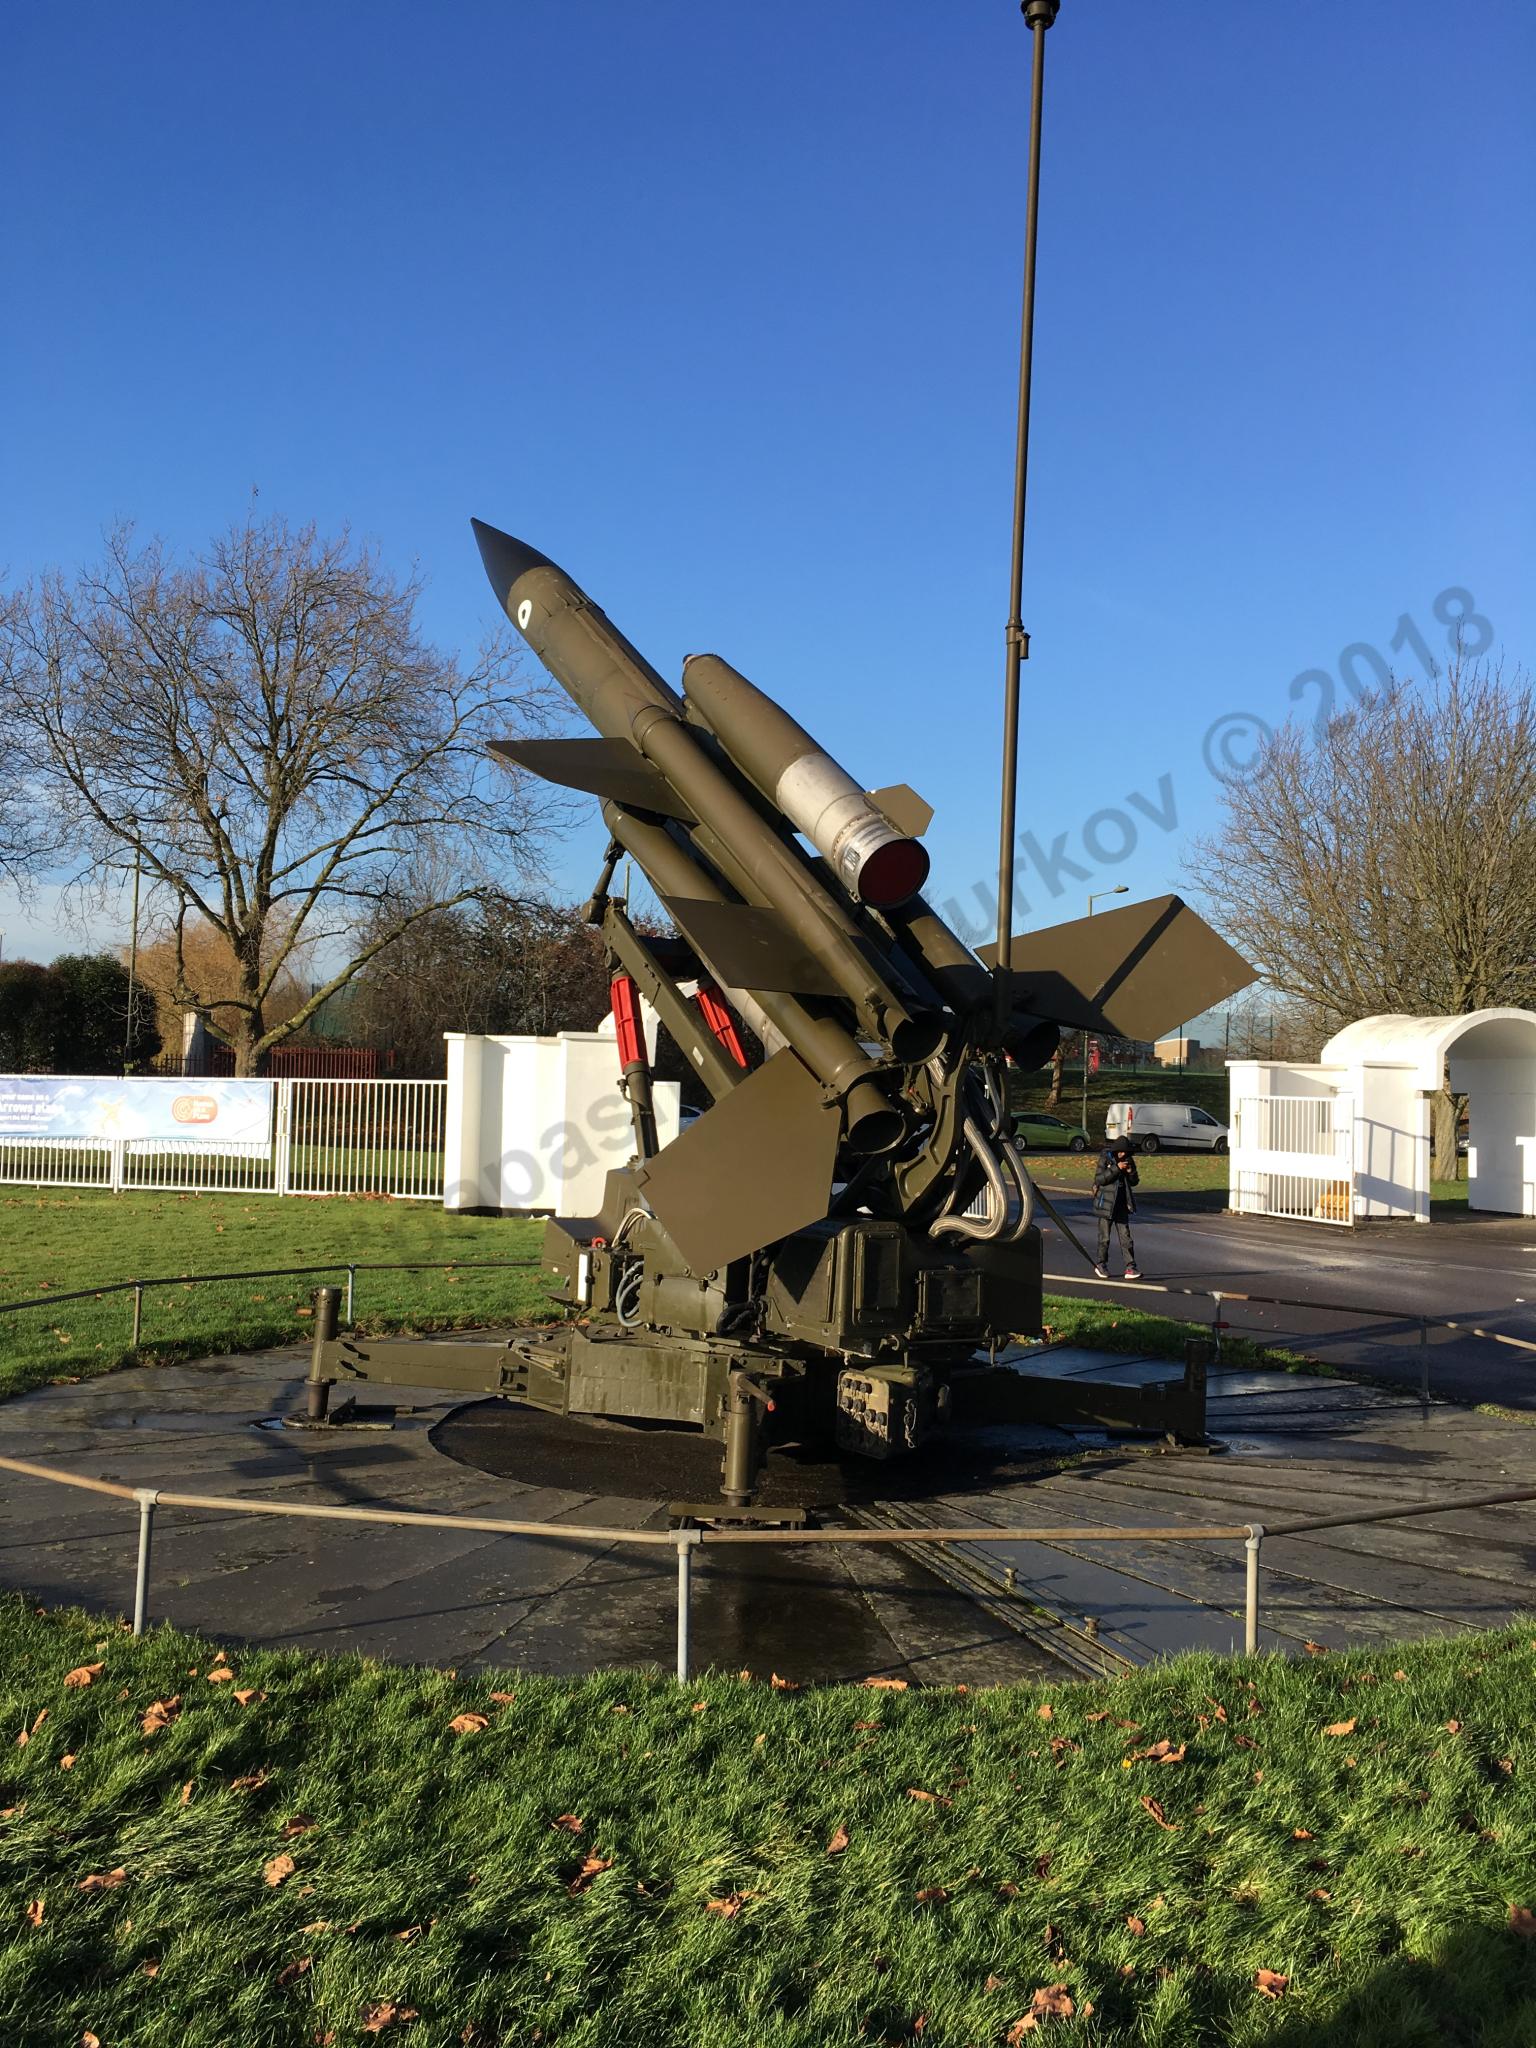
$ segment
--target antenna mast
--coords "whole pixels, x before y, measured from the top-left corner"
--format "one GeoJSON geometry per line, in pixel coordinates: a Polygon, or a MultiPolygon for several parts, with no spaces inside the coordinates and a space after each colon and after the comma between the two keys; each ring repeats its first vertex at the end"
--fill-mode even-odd
{"type": "Polygon", "coordinates": [[[1058,16],[1059,0],[1021,0],[1021,11],[1032,34],[1032,70],[1015,477],[1010,610],[1006,630],[1005,693],[999,862],[996,1011],[1000,1031],[1011,1010],[1011,956],[1021,661],[1028,658],[1029,644],[1021,618],[1029,432],[1045,33],[1058,16]]]}

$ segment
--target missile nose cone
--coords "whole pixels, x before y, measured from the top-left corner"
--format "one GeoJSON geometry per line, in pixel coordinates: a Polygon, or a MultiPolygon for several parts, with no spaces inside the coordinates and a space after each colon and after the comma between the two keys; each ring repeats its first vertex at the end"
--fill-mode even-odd
{"type": "Polygon", "coordinates": [[[471,524],[488,577],[500,603],[507,610],[509,594],[520,577],[530,569],[552,565],[546,556],[501,530],[477,519],[472,519],[471,524]]]}

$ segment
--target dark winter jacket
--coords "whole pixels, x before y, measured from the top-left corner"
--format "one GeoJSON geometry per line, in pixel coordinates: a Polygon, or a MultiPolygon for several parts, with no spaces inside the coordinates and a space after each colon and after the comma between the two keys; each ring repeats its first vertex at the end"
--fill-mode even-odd
{"type": "Polygon", "coordinates": [[[1138,1184],[1139,1175],[1134,1156],[1130,1159],[1128,1171],[1122,1175],[1117,1167],[1115,1150],[1106,1146],[1097,1163],[1094,1178],[1094,1208],[1099,1215],[1124,1218],[1135,1211],[1135,1199],[1131,1191],[1138,1184]]]}

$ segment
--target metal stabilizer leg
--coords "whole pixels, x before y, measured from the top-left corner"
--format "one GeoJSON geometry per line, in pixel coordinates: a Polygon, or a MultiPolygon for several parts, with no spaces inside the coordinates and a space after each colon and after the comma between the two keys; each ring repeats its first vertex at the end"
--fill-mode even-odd
{"type": "Polygon", "coordinates": [[[761,1430],[762,1413],[773,1405],[742,1370],[730,1374],[724,1408],[724,1459],[722,1492],[728,1505],[737,1509],[750,1505],[755,1488],[762,1455],[761,1430]]]}
{"type": "Polygon", "coordinates": [[[314,1294],[313,1342],[310,1369],[306,1384],[305,1420],[311,1423],[324,1423],[328,1418],[330,1390],[333,1382],[325,1373],[324,1347],[337,1336],[340,1290],[334,1286],[322,1286],[314,1294]]]}

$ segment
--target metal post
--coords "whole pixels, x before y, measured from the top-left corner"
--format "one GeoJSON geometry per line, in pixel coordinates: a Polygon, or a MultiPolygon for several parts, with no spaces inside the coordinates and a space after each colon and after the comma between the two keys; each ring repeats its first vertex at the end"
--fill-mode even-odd
{"type": "Polygon", "coordinates": [[[151,1557],[154,1512],[159,1496],[157,1489],[136,1489],[134,1495],[139,1507],[139,1531],[132,1634],[138,1638],[144,1634],[146,1624],[149,1574],[151,1557]]]}
{"type": "Polygon", "coordinates": [[[355,1317],[354,1311],[355,1277],[356,1269],[355,1265],[348,1265],[344,1309],[344,1319],[349,1327],[354,1323],[355,1317]]]}
{"type": "Polygon", "coordinates": [[[1060,0],[1025,0],[1024,15],[1032,36],[1031,107],[1025,216],[1025,237],[1009,618],[1006,627],[1005,689],[998,897],[998,950],[995,1004],[1000,1030],[1013,1008],[1010,983],[1017,792],[1017,760],[1021,664],[1028,654],[1028,637],[1021,622],[1031,388],[1045,32],[1055,20],[1060,0]]]}
{"type": "Polygon", "coordinates": [[[306,1420],[313,1424],[327,1420],[331,1380],[326,1374],[325,1346],[337,1336],[337,1322],[341,1291],[333,1285],[317,1288],[314,1295],[314,1328],[310,1368],[306,1386],[306,1420]]]}
{"type": "Polygon", "coordinates": [[[135,1351],[139,1347],[141,1335],[143,1296],[143,1284],[135,1281],[133,1291],[133,1310],[131,1340],[131,1346],[135,1351]]]}
{"type": "Polygon", "coordinates": [[[679,1683],[687,1683],[690,1672],[691,1562],[693,1548],[700,1542],[702,1532],[695,1528],[676,1531],[677,1575],[676,1675],[679,1683]]]}
{"type": "Polygon", "coordinates": [[[1423,1316],[1420,1320],[1420,1397],[1426,1411],[1430,1401],[1430,1367],[1428,1347],[1429,1339],[1429,1319],[1423,1316]]]}
{"type": "Polygon", "coordinates": [[[1264,1529],[1262,1525],[1250,1525],[1245,1540],[1246,1564],[1244,1649],[1247,1656],[1257,1655],[1258,1639],[1259,1576],[1264,1529]]]}
{"type": "Polygon", "coordinates": [[[1213,1291],[1211,1297],[1213,1304],[1213,1335],[1216,1363],[1220,1366],[1222,1355],[1222,1334],[1221,1305],[1223,1298],[1221,1292],[1213,1291]]]}

